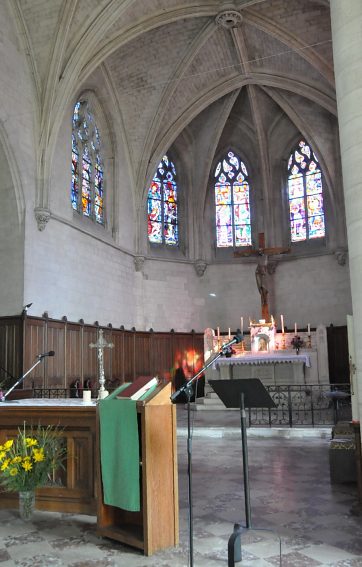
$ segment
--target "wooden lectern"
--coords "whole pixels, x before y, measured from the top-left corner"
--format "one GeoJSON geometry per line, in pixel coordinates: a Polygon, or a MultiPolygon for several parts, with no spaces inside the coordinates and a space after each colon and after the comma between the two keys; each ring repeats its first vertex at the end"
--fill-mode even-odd
{"type": "Polygon", "coordinates": [[[142,550],[145,555],[150,555],[158,550],[177,545],[179,540],[178,506],[177,454],[176,431],[176,408],[171,402],[171,383],[157,387],[144,401],[136,401],[140,446],[141,511],[137,512],[130,512],[114,506],[104,504],[101,471],[99,423],[99,417],[97,409],[97,453],[98,457],[97,494],[97,534],[124,543],[142,550]]]}

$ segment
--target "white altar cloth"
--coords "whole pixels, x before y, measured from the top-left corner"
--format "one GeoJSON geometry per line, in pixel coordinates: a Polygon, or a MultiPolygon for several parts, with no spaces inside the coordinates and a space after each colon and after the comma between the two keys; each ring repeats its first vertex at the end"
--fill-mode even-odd
{"type": "Polygon", "coordinates": [[[26,399],[11,400],[0,402],[0,411],[2,406],[12,406],[41,407],[75,407],[96,406],[96,400],[92,400],[91,402],[83,402],[82,398],[24,398],[26,399]]]}
{"type": "Polygon", "coordinates": [[[310,355],[303,353],[298,354],[288,353],[270,353],[246,354],[229,357],[221,357],[214,362],[211,368],[216,369],[222,365],[254,364],[260,365],[261,364],[297,363],[302,363],[309,368],[311,367],[311,362],[310,355]]]}

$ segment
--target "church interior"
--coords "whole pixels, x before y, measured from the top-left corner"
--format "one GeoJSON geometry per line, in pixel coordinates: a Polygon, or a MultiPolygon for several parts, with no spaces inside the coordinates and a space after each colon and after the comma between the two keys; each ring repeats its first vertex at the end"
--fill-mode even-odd
{"type": "MultiPolygon", "coordinates": [[[[227,535],[242,508],[241,461],[223,463],[239,450],[238,411],[224,411],[208,383],[209,378],[257,378],[281,399],[280,388],[298,387],[313,403],[335,390],[348,399],[356,469],[354,484],[330,482],[330,441],[339,400],[328,398],[332,422],[296,421],[296,413],[289,409],[289,420],[274,429],[269,412],[268,434],[250,439],[252,502],[257,526],[263,521],[281,538],[283,566],[362,565],[361,529],[362,473],[360,422],[362,399],[362,187],[359,165],[362,148],[362,115],[360,97],[362,86],[362,5],[357,0],[13,0],[0,1],[0,195],[0,398],[21,377],[19,398],[81,398],[83,389],[92,390],[92,410],[82,407],[88,438],[71,437],[83,460],[77,474],[85,478],[96,459],[95,397],[99,388],[112,391],[140,376],[158,376],[166,393],[185,383],[235,335],[237,339],[226,359],[211,368],[193,405],[196,437],[195,498],[203,507],[195,512],[196,556],[200,566],[227,564],[227,535]],[[208,479],[208,493],[198,473],[208,479]]],[[[0,497],[0,564],[7,566],[188,565],[186,414],[183,403],[172,404],[168,431],[178,456],[180,544],[145,556],[117,542],[96,539],[94,481],[87,480],[89,492],[77,485],[74,494],[84,508],[45,507],[45,495],[32,524],[19,523],[14,499],[0,497]],[[61,557],[62,541],[75,550],[61,557]],[[45,545],[43,555],[35,551],[37,541],[45,545]],[[22,537],[33,547],[28,558],[22,537]]],[[[281,564],[277,548],[254,531],[241,564],[262,567],[281,564]]],[[[21,423],[22,406],[12,406],[0,403],[0,443],[5,443],[5,430],[21,423]]],[[[141,434],[147,418],[137,416],[141,434]]],[[[250,434],[259,428],[249,421],[250,434]]]]}

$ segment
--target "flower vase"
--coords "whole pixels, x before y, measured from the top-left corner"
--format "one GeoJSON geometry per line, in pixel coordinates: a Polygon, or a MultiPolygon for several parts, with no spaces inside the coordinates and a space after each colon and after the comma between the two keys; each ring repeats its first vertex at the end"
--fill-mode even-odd
{"type": "Polygon", "coordinates": [[[35,506],[35,491],[20,491],[19,494],[19,515],[23,521],[31,521],[34,512],[35,506]]]}
{"type": "Polygon", "coordinates": [[[300,350],[298,346],[296,349],[296,354],[299,355],[299,350],[300,350]]]}

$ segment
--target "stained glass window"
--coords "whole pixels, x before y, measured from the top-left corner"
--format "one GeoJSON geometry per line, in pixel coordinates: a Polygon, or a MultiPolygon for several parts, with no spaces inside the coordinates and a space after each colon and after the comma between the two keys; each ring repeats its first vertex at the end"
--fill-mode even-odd
{"type": "Polygon", "coordinates": [[[99,131],[96,125],[93,113],[87,100],[77,101],[74,107],[72,126],[72,174],[71,197],[72,208],[84,216],[92,219],[100,224],[104,224],[104,171],[101,153],[101,143],[99,131]]]}
{"type": "Polygon", "coordinates": [[[291,235],[291,241],[295,242],[324,237],[325,235],[325,221],[323,201],[323,193],[322,178],[318,160],[310,146],[303,140],[301,140],[290,156],[288,163],[288,188],[289,210],[289,219],[291,235]]]}
{"type": "Polygon", "coordinates": [[[178,206],[176,172],[175,166],[168,156],[164,155],[156,171],[148,191],[148,238],[150,242],[158,244],[164,244],[172,246],[177,246],[179,242],[178,231],[178,206]]]}
{"type": "Polygon", "coordinates": [[[239,247],[251,245],[251,231],[249,185],[247,168],[240,158],[230,150],[225,157],[217,164],[214,175],[215,179],[216,234],[217,243],[217,247],[239,247]]]}

